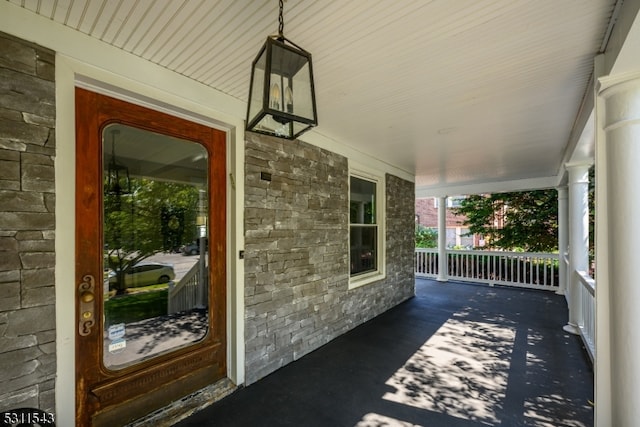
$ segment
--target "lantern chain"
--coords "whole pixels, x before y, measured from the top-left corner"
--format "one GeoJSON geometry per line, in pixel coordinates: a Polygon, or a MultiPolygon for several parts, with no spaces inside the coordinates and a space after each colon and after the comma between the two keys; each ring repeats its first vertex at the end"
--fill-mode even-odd
{"type": "Polygon", "coordinates": [[[280,38],[284,37],[283,33],[284,29],[283,10],[283,0],[279,0],[279,25],[278,29],[279,35],[280,38]]]}

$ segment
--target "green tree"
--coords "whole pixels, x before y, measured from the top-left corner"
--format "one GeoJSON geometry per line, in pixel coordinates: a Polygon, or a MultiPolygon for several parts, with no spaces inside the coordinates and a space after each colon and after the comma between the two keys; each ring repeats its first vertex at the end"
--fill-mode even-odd
{"type": "Polygon", "coordinates": [[[452,209],[456,215],[464,215],[467,219],[463,222],[469,229],[469,234],[479,234],[484,236],[487,247],[509,250],[521,249],[533,252],[550,252],[557,251],[557,230],[558,206],[556,189],[522,192],[500,193],[486,195],[472,195],[462,200],[460,207],[452,209]]]}
{"type": "Polygon", "coordinates": [[[423,226],[418,224],[415,231],[415,246],[418,248],[432,248],[437,247],[437,242],[438,234],[437,230],[423,226]]]}
{"type": "Polygon", "coordinates": [[[192,185],[157,181],[141,178],[132,178],[130,193],[112,193],[104,191],[104,241],[106,253],[106,265],[116,273],[116,282],[114,287],[119,295],[126,292],[125,275],[130,269],[141,261],[158,252],[170,250],[196,237],[196,217],[199,193],[197,188],[192,185]]]}

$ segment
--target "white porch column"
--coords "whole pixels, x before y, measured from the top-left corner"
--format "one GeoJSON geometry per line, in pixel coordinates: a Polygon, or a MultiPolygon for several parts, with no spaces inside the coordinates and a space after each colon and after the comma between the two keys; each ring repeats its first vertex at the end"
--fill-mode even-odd
{"type": "Polygon", "coordinates": [[[448,266],[446,248],[446,218],[447,196],[443,197],[439,197],[438,212],[438,270],[437,281],[444,282],[448,281],[448,266]]]}
{"type": "Polygon", "coordinates": [[[637,426],[640,419],[640,406],[637,401],[640,394],[640,287],[638,283],[638,246],[640,242],[640,198],[638,192],[640,185],[640,74],[625,79],[605,78],[600,80],[601,85],[598,102],[605,107],[603,114],[599,114],[603,133],[597,143],[598,160],[603,162],[602,175],[597,176],[599,190],[603,190],[606,195],[606,207],[598,210],[597,229],[608,233],[606,241],[608,250],[597,252],[597,266],[603,265],[603,272],[597,267],[598,272],[596,286],[608,295],[608,318],[601,320],[609,323],[607,330],[598,330],[607,336],[610,343],[597,341],[596,352],[598,359],[603,352],[610,358],[606,366],[600,367],[596,358],[596,413],[600,400],[610,411],[610,425],[621,427],[637,426]],[[606,386],[610,380],[610,396],[600,390],[598,384],[603,381],[606,386]]]}
{"type": "Polygon", "coordinates": [[[564,260],[564,256],[567,252],[568,248],[568,218],[567,195],[567,187],[557,187],[558,197],[558,241],[559,263],[559,289],[556,294],[564,295],[566,293],[567,285],[567,267],[564,260]]]}
{"type": "Polygon", "coordinates": [[[578,291],[580,284],[576,271],[588,271],[588,256],[589,236],[588,221],[589,207],[588,202],[589,164],[568,164],[567,169],[569,177],[569,260],[567,288],[568,292],[569,312],[568,324],[564,327],[565,331],[575,334],[579,334],[581,303],[580,296],[578,291]]]}

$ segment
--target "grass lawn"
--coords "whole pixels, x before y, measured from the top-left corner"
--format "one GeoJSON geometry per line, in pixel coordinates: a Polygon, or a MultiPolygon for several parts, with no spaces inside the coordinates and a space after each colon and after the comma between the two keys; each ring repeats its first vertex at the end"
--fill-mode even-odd
{"type": "Polygon", "coordinates": [[[141,320],[155,317],[167,314],[167,304],[168,290],[165,284],[164,288],[151,290],[144,292],[137,292],[123,295],[111,298],[104,303],[105,323],[107,326],[121,323],[129,323],[141,320]]]}

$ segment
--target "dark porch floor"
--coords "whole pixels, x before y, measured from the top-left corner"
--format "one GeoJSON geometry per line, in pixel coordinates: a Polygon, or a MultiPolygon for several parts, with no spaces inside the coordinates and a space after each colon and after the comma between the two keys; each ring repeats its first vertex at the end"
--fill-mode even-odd
{"type": "Polygon", "coordinates": [[[593,426],[593,410],[589,402],[593,397],[593,380],[591,366],[579,338],[561,330],[567,319],[565,298],[548,292],[494,287],[417,279],[416,297],[394,308],[304,357],[181,422],[177,426],[323,426],[480,426],[593,426]]]}

